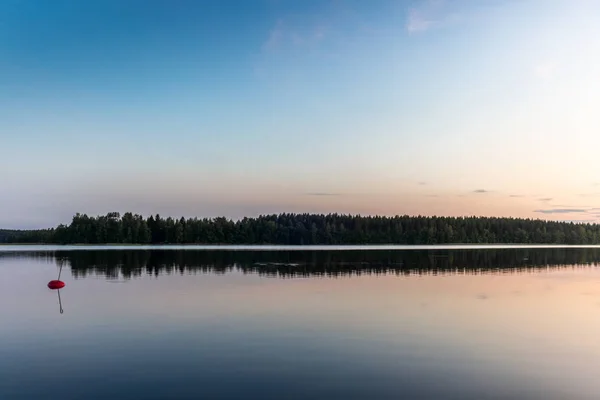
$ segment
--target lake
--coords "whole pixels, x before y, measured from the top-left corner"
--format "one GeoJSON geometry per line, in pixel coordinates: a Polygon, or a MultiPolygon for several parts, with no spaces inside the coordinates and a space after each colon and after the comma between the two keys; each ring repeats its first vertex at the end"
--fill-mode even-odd
{"type": "Polygon", "coordinates": [[[0,246],[0,269],[3,285],[0,295],[0,399],[14,399],[402,399],[545,399],[597,399],[600,389],[600,268],[600,248],[535,248],[502,246],[497,248],[341,248],[337,249],[235,248],[85,248],[0,246]],[[66,286],[58,291],[46,287],[59,273],[66,286]]]}

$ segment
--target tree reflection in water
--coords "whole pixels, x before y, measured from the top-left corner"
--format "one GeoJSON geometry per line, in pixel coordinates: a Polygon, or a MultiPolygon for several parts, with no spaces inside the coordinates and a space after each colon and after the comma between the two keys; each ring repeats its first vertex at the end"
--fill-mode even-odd
{"type": "Polygon", "coordinates": [[[356,250],[316,251],[240,251],[222,250],[119,250],[65,251],[13,254],[12,257],[34,257],[57,263],[58,266],[69,266],[74,278],[82,278],[90,274],[113,279],[128,279],[144,275],[185,274],[212,273],[223,274],[232,272],[253,273],[263,276],[285,278],[320,276],[335,277],[370,274],[423,275],[452,274],[527,273],[552,268],[577,268],[582,266],[597,265],[600,261],[600,249],[588,248],[522,249],[441,250],[356,250]]]}

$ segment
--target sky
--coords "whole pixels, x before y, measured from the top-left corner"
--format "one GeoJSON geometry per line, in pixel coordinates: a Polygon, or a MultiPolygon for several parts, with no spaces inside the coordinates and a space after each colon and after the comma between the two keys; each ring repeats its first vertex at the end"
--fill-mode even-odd
{"type": "Polygon", "coordinates": [[[101,214],[113,211],[180,216],[226,216],[232,218],[282,212],[503,216],[600,222],[600,113],[595,112],[600,101],[600,2],[589,0],[426,0],[422,1],[378,0],[251,0],[247,1],[137,0],[7,0],[0,2],[0,228],[37,228],[68,222],[74,213],[101,214]]]}

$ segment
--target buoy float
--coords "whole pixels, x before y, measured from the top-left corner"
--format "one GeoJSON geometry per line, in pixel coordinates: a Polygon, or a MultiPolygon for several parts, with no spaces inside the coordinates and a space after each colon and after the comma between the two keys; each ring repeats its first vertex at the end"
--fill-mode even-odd
{"type": "Polygon", "coordinates": [[[63,281],[57,280],[53,280],[48,283],[48,287],[53,290],[58,289],[65,287],[65,283],[63,281]]]}
{"type": "Polygon", "coordinates": [[[60,267],[58,276],[56,280],[52,280],[48,283],[47,287],[53,290],[58,289],[64,288],[65,284],[64,282],[60,280],[60,278],[62,271],[62,264],[60,267]]]}
{"type": "Polygon", "coordinates": [[[59,303],[59,310],[61,314],[63,314],[63,310],[62,305],[60,294],[60,289],[65,287],[65,283],[59,279],[62,272],[62,265],[61,265],[59,270],[58,279],[56,280],[51,280],[47,285],[49,289],[53,290],[57,290],[58,297],[59,303]]]}

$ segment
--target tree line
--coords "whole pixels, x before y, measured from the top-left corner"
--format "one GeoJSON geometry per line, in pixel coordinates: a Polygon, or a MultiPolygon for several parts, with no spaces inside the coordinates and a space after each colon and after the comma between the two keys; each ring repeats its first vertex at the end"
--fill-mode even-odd
{"type": "Polygon", "coordinates": [[[304,245],[381,244],[435,244],[470,243],[576,244],[600,244],[600,225],[549,221],[529,219],[480,217],[372,216],[330,214],[292,214],[264,215],[254,218],[244,218],[236,221],[222,217],[214,218],[163,218],[158,214],[145,218],[138,214],[114,212],[99,216],[91,216],[77,213],[68,225],[62,224],[53,229],[21,231],[3,231],[0,241],[6,243],[95,244],[255,244],[304,245]]]}
{"type": "Polygon", "coordinates": [[[11,241],[11,239],[19,236],[26,233],[25,231],[13,230],[4,229],[0,229],[0,243],[7,242],[11,241]]]}

